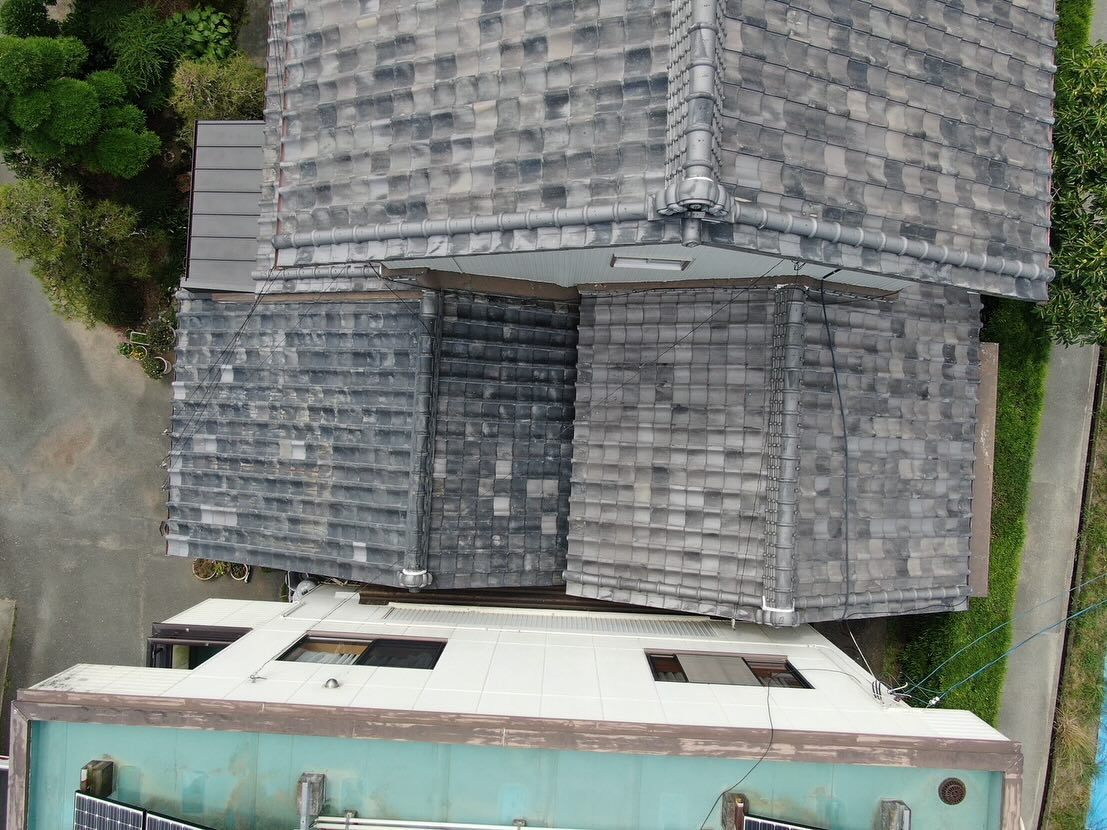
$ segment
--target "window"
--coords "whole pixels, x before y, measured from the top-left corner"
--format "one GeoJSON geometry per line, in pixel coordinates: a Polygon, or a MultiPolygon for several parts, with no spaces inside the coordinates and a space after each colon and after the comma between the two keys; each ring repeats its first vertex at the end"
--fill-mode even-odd
{"type": "Polygon", "coordinates": [[[315,635],[308,635],[277,659],[285,661],[341,665],[353,665],[421,669],[433,669],[445,645],[443,641],[388,639],[363,640],[315,635]]]}
{"type": "Polygon", "coordinates": [[[655,680],[665,682],[675,682],[751,686],[764,686],[807,689],[812,687],[790,664],[784,657],[768,655],[745,656],[721,654],[647,652],[647,657],[655,680]]]}
{"type": "Polygon", "coordinates": [[[251,629],[241,628],[154,623],[151,636],[147,640],[147,666],[160,668],[191,669],[195,668],[247,633],[251,629]]]}

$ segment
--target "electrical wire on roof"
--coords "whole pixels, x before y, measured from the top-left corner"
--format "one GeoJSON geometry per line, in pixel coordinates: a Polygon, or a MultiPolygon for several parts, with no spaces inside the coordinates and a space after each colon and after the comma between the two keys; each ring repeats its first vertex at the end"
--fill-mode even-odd
{"type": "Polygon", "coordinates": [[[771,686],[766,685],[766,710],[769,726],[769,736],[766,746],[751,768],[744,773],[735,783],[720,793],[710,808],[697,830],[704,830],[707,823],[725,795],[733,792],[745,782],[757,769],[765,759],[773,747],[775,736],[775,727],[773,721],[771,709],[771,686]]]}
{"type": "MultiPolygon", "coordinates": [[[[347,266],[346,271],[336,273],[326,288],[307,303],[307,307],[301,312],[293,326],[281,332],[281,343],[270,347],[266,353],[266,359],[254,368],[264,368],[272,359],[277,350],[283,348],[286,340],[288,331],[298,329],[299,325],[330,290],[341,277],[348,276],[352,264],[347,266]]],[[[178,446],[183,446],[184,442],[189,439],[198,431],[200,423],[199,418],[205,413],[213,400],[218,385],[213,383],[211,387],[211,392],[206,398],[201,409],[193,413],[188,424],[196,422],[196,427],[191,434],[182,434],[177,440],[178,446]]],[[[171,477],[167,474],[163,487],[168,485],[171,477]]]]}

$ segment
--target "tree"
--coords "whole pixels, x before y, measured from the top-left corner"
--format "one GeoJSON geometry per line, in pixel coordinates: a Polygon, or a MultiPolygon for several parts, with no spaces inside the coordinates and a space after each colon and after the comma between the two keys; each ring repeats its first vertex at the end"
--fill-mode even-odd
{"type": "Polygon", "coordinates": [[[6,0],[0,8],[0,32],[19,37],[45,36],[50,37],[58,34],[59,24],[48,17],[47,6],[55,5],[54,0],[6,0]]]}
{"type": "Polygon", "coordinates": [[[259,119],[263,116],[264,104],[265,77],[263,71],[254,65],[244,55],[238,54],[225,63],[205,61],[181,61],[173,77],[173,88],[170,104],[184,123],[181,138],[192,144],[196,120],[218,120],[259,119]]]}
{"type": "Polygon", "coordinates": [[[1050,288],[1050,302],[1040,309],[1052,339],[1064,343],[1107,343],[1107,45],[1099,44],[1059,55],[1056,83],[1052,223],[1052,263],[1058,275],[1050,288]]]}
{"type": "Polygon", "coordinates": [[[0,188],[0,242],[32,263],[32,273],[38,278],[56,311],[66,318],[119,325],[134,323],[142,312],[142,281],[153,276],[159,264],[156,242],[138,228],[138,215],[133,209],[111,202],[85,199],[77,185],[63,184],[48,178],[28,178],[0,188]]]}
{"type": "Polygon", "coordinates": [[[123,78],[113,71],[92,72],[85,81],[77,78],[89,54],[85,46],[74,38],[0,37],[0,141],[9,149],[21,150],[27,157],[42,162],[60,162],[85,165],[95,172],[104,172],[124,179],[137,175],[160,149],[160,139],[145,127],[145,120],[135,106],[124,103],[129,89],[123,78]]]}

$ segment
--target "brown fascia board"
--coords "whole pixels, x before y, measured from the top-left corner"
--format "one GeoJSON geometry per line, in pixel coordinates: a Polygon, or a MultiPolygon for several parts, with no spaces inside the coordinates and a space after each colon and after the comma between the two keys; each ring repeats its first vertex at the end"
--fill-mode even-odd
{"type": "Polygon", "coordinates": [[[775,729],[719,727],[466,714],[218,700],[102,694],[40,689],[21,690],[13,707],[26,720],[200,729],[233,732],[261,732],[347,738],[492,746],[509,748],[748,759],[877,766],[939,768],[1020,773],[1022,768],[1021,748],[1017,742],[919,736],[866,735],[775,729]]]}
{"type": "Polygon", "coordinates": [[[528,718],[299,705],[96,694],[33,689],[20,691],[12,708],[7,827],[22,830],[27,827],[29,766],[32,750],[30,723],[38,721],[306,735],[369,740],[407,741],[516,748],[741,759],[759,758],[773,761],[993,771],[1004,774],[1001,830],[1017,830],[1020,823],[1022,751],[1017,742],[775,730],[528,718]]]}

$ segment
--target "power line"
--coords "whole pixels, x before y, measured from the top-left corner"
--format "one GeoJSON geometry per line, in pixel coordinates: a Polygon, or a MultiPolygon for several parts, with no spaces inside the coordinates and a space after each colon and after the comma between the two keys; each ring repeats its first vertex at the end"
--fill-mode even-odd
{"type": "Polygon", "coordinates": [[[1107,577],[1107,570],[1072,587],[1067,591],[1056,594],[1028,608],[1011,618],[1000,623],[954,652],[919,681],[907,684],[903,692],[908,693],[917,689],[922,689],[922,684],[935,675],[945,666],[957,657],[991,635],[1041,607],[1084,588],[1107,577]]]}
{"type": "Polygon", "coordinates": [[[1003,660],[1023,646],[1045,633],[1069,621],[1077,619],[1107,604],[1107,599],[1104,599],[1073,613],[1049,625],[1042,628],[983,665],[966,677],[952,685],[928,701],[927,707],[935,706],[956,689],[969,682],[990,668],[1003,660]]]}

